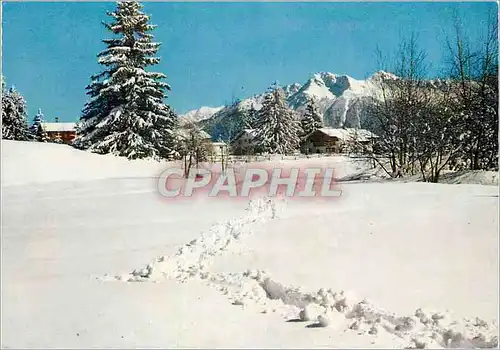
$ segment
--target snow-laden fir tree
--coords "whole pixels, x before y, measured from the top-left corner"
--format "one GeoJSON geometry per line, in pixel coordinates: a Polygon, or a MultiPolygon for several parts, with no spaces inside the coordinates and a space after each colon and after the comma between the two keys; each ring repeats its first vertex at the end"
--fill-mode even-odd
{"type": "Polygon", "coordinates": [[[36,133],[36,130],[37,132],[39,126],[43,121],[44,116],[41,109],[37,109],[39,110],[33,119],[32,127],[31,125],[30,130],[33,132],[31,133],[36,133]]]}
{"type": "Polygon", "coordinates": [[[4,80],[2,79],[2,139],[25,141],[32,140],[33,138],[28,126],[26,104],[22,95],[13,87],[7,91],[4,80]]]}
{"type": "Polygon", "coordinates": [[[33,120],[33,124],[30,128],[30,130],[34,137],[36,141],[42,142],[46,142],[49,141],[48,135],[46,131],[44,129],[42,125],[44,118],[44,116],[41,109],[39,109],[33,120]]]}
{"type": "Polygon", "coordinates": [[[303,130],[302,136],[305,137],[309,135],[316,130],[323,127],[323,123],[320,115],[317,108],[315,100],[312,98],[310,98],[306,106],[305,112],[301,121],[301,126],[303,130]]]}
{"type": "Polygon", "coordinates": [[[288,107],[284,91],[274,83],[270,88],[264,99],[262,106],[259,112],[259,118],[257,123],[255,139],[256,145],[259,151],[263,153],[280,154],[290,154],[296,151],[299,147],[301,130],[300,123],[293,110],[288,107]]]}
{"type": "Polygon", "coordinates": [[[251,129],[255,128],[257,125],[259,114],[255,107],[253,103],[250,108],[247,112],[248,118],[248,123],[251,129]]]}
{"type": "Polygon", "coordinates": [[[241,121],[241,129],[253,129],[256,127],[258,119],[258,112],[255,108],[253,104],[252,104],[249,109],[241,105],[238,107],[240,112],[239,113],[239,117],[241,121]]]}
{"type": "Polygon", "coordinates": [[[106,28],[115,34],[115,38],[102,40],[108,47],[98,55],[98,62],[106,68],[100,73],[92,77],[92,82],[87,88],[90,98],[83,110],[77,137],[74,142],[75,147],[102,154],[111,153],[132,159],[150,157],[158,159],[172,157],[175,152],[175,129],[177,125],[177,117],[168,105],[163,102],[166,97],[165,90],[170,90],[170,86],[162,80],[167,77],[161,73],[151,72],[146,69],[159,63],[160,58],[155,57],[161,43],[153,42],[153,36],[149,33],[156,27],[149,23],[149,16],[142,12],[142,5],[136,1],[117,2],[116,11],[107,13],[112,19],[111,23],[105,23],[106,28]]]}
{"type": "Polygon", "coordinates": [[[42,124],[40,124],[34,135],[35,139],[40,142],[49,142],[50,140],[50,139],[46,131],[43,127],[42,124]]]}
{"type": "Polygon", "coordinates": [[[241,125],[242,129],[251,129],[252,127],[252,122],[250,114],[250,110],[242,109],[240,113],[241,119],[241,125]]]}

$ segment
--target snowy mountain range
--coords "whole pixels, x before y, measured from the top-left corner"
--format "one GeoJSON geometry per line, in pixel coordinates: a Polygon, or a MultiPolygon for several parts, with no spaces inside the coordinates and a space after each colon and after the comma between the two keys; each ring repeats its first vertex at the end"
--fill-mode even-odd
{"type": "MultiPolygon", "coordinates": [[[[325,126],[338,127],[349,127],[360,128],[364,127],[369,116],[364,102],[367,102],[375,96],[379,90],[376,83],[381,79],[395,79],[394,75],[380,70],[365,80],[358,80],[346,75],[339,75],[328,72],[320,72],[315,74],[303,84],[297,83],[283,86],[289,106],[301,114],[305,107],[309,98],[315,98],[325,126]]],[[[248,110],[253,106],[256,110],[260,109],[265,94],[264,92],[240,101],[230,106],[213,108],[205,107],[185,113],[182,117],[189,118],[200,122],[204,129],[211,134],[214,139],[228,140],[235,136],[240,127],[238,117],[243,110],[248,110]]]]}
{"type": "Polygon", "coordinates": [[[190,120],[188,121],[198,122],[209,118],[224,108],[224,106],[216,107],[207,107],[205,106],[198,109],[192,110],[184,114],[179,115],[180,118],[184,120],[190,120]]]}

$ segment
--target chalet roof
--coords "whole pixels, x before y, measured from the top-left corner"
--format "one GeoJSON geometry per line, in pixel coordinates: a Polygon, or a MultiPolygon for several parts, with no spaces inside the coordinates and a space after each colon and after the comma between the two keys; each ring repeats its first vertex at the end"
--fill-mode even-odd
{"type": "Polygon", "coordinates": [[[332,128],[327,127],[316,130],[322,133],[331,137],[335,137],[344,141],[350,138],[356,137],[358,141],[368,141],[373,138],[378,137],[370,131],[364,129],[346,128],[332,128]]]}
{"type": "Polygon", "coordinates": [[[56,122],[42,122],[41,124],[43,129],[48,132],[59,132],[72,131],[76,131],[76,123],[66,122],[68,123],[56,122]]]}
{"type": "Polygon", "coordinates": [[[333,128],[321,128],[317,130],[317,131],[322,133],[326,135],[331,137],[335,137],[341,139],[344,137],[345,133],[343,129],[333,128]]]}

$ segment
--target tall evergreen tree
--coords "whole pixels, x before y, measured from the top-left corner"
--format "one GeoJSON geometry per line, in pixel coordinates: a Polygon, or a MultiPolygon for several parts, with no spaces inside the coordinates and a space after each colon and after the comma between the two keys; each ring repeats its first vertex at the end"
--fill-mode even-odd
{"type": "Polygon", "coordinates": [[[259,118],[257,123],[255,139],[257,147],[261,152],[279,154],[289,154],[294,152],[299,146],[300,141],[299,136],[301,133],[300,123],[296,117],[295,113],[288,107],[284,91],[274,83],[264,99],[262,107],[259,112],[259,118]]]}
{"type": "Polygon", "coordinates": [[[259,114],[255,107],[253,103],[248,111],[248,119],[251,130],[252,129],[256,128],[259,116],[259,114]]]}
{"type": "Polygon", "coordinates": [[[30,128],[30,130],[34,137],[36,141],[43,142],[47,142],[48,140],[48,136],[42,125],[44,118],[44,116],[41,109],[39,109],[33,120],[33,124],[30,128]]]}
{"type": "Polygon", "coordinates": [[[98,153],[111,153],[132,159],[149,157],[156,158],[167,158],[173,155],[175,144],[175,129],[177,125],[177,118],[169,106],[163,102],[166,97],[165,90],[170,90],[170,86],[162,80],[166,78],[165,74],[147,71],[146,68],[158,64],[161,59],[156,56],[160,43],[153,42],[153,37],[150,33],[156,26],[149,24],[149,16],[142,12],[142,5],[136,1],[118,2],[116,10],[107,14],[112,18],[111,23],[105,23],[106,28],[115,34],[115,38],[102,40],[108,47],[98,55],[98,62],[105,67],[101,73],[91,77],[92,83],[86,88],[91,100],[85,105],[77,137],[74,142],[75,147],[86,149],[98,153]]]}
{"type": "Polygon", "coordinates": [[[50,140],[47,133],[43,127],[42,124],[39,124],[37,129],[34,134],[35,139],[40,142],[49,142],[50,140]]]}
{"type": "Polygon", "coordinates": [[[38,111],[34,118],[33,119],[33,123],[31,129],[35,131],[38,130],[38,126],[43,122],[44,118],[44,116],[41,109],[38,109],[38,111]]]}
{"type": "Polygon", "coordinates": [[[241,129],[253,129],[257,126],[257,122],[259,117],[258,112],[255,108],[253,104],[252,104],[249,109],[246,108],[242,106],[240,106],[240,113],[239,117],[241,121],[241,129]]]}
{"type": "Polygon", "coordinates": [[[252,127],[252,122],[250,114],[250,110],[243,109],[240,111],[241,125],[242,129],[251,129],[252,127]]]}
{"type": "Polygon", "coordinates": [[[13,140],[28,141],[33,139],[32,135],[30,132],[27,121],[27,116],[26,103],[22,95],[13,88],[6,90],[5,82],[2,78],[2,139],[13,140]]]}
{"type": "Polygon", "coordinates": [[[305,112],[301,121],[301,125],[303,130],[302,136],[305,137],[313,132],[318,129],[323,127],[323,123],[315,102],[312,98],[308,101],[305,112]]]}

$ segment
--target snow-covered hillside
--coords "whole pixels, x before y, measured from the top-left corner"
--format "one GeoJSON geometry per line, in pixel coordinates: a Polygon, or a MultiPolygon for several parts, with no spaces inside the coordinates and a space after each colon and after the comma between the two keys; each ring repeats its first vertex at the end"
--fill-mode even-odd
{"type": "MultiPolygon", "coordinates": [[[[156,191],[155,176],[169,165],[151,161],[135,161],[77,151],[63,145],[2,141],[2,348],[188,348],[316,348],[495,347],[498,343],[497,307],[498,303],[498,187],[479,185],[408,183],[375,179],[367,182],[349,181],[341,182],[342,196],[334,200],[275,201],[213,200],[201,197],[185,201],[165,201],[156,191]]],[[[343,157],[274,161],[267,166],[279,167],[334,166],[337,178],[353,178],[367,170],[366,164],[343,157]]]]}
{"type": "Polygon", "coordinates": [[[164,170],[168,163],[144,160],[128,160],[127,158],[110,155],[100,155],[75,149],[70,146],[51,143],[25,142],[1,140],[2,158],[2,186],[19,185],[53,182],[70,181],[85,181],[115,178],[150,178],[159,174],[164,170]]]}

